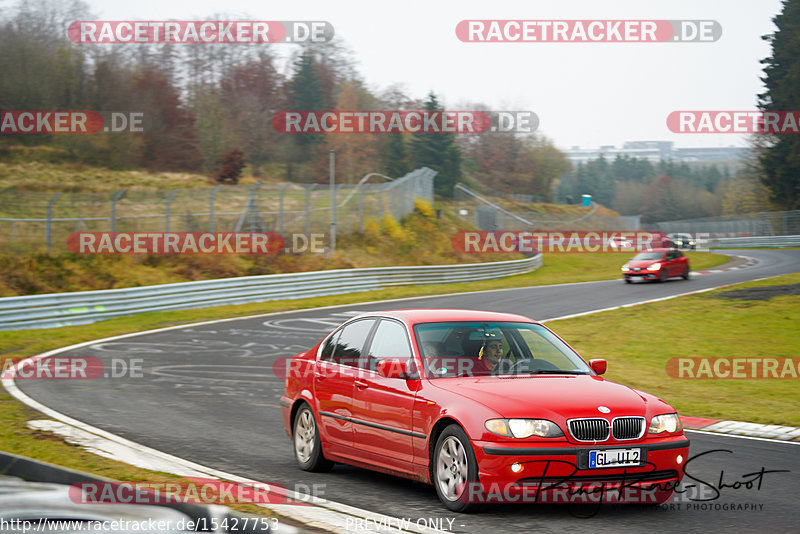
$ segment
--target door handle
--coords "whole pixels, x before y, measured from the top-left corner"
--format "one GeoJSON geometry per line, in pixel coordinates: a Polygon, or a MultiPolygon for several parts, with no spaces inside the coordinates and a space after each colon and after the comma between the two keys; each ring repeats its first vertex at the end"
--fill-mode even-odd
{"type": "Polygon", "coordinates": [[[320,381],[325,379],[326,377],[327,376],[323,374],[316,371],[314,375],[315,379],[320,380],[320,381]]]}
{"type": "Polygon", "coordinates": [[[369,383],[361,380],[355,380],[354,382],[355,386],[361,389],[364,389],[369,387],[369,383]]]}

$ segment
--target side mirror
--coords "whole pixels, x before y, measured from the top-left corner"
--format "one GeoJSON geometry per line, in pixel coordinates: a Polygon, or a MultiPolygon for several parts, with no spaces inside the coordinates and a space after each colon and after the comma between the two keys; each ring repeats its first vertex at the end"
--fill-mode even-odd
{"type": "Polygon", "coordinates": [[[588,363],[593,371],[598,375],[601,375],[605,373],[607,369],[607,361],[604,359],[591,359],[588,363]]]}
{"type": "Polygon", "coordinates": [[[384,359],[377,363],[377,372],[381,377],[388,378],[407,379],[411,377],[410,360],[388,359],[384,359]]]}

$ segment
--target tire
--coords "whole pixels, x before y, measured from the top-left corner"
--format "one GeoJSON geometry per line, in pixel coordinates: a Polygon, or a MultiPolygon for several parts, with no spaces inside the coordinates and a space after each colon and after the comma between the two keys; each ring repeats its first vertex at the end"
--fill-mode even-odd
{"type": "Polygon", "coordinates": [[[307,404],[303,404],[297,413],[294,421],[292,438],[295,457],[298,465],[302,470],[312,472],[325,472],[330,471],[334,464],[324,458],[318,428],[312,410],[307,404]]]}
{"type": "Polygon", "coordinates": [[[471,502],[479,499],[469,498],[472,494],[470,486],[478,483],[478,471],[477,464],[470,440],[463,429],[455,423],[444,429],[437,441],[432,460],[432,481],[441,502],[451,511],[465,513],[477,511],[482,506],[477,502],[471,502]]]}
{"type": "Polygon", "coordinates": [[[667,279],[667,274],[665,270],[665,269],[662,268],[659,272],[659,276],[658,281],[661,282],[665,282],[667,279]]]}
{"type": "Polygon", "coordinates": [[[688,266],[687,266],[683,274],[682,273],[682,278],[685,280],[689,280],[690,276],[690,270],[688,266]]]}
{"type": "Polygon", "coordinates": [[[632,283],[632,280],[629,278],[625,278],[625,283],[629,283],[628,284],[632,283]]]}

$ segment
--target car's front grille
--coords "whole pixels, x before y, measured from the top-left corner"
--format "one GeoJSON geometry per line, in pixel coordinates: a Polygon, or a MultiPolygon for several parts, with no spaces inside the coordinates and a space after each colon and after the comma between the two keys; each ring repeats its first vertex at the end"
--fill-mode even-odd
{"type": "Polygon", "coordinates": [[[615,440],[628,440],[637,439],[643,435],[645,420],[641,417],[621,417],[613,420],[612,427],[612,434],[615,440]]]}
{"type": "Polygon", "coordinates": [[[579,441],[603,441],[607,440],[610,434],[610,425],[607,420],[600,418],[594,418],[592,419],[576,419],[568,421],[568,428],[570,433],[573,438],[579,441]]]}

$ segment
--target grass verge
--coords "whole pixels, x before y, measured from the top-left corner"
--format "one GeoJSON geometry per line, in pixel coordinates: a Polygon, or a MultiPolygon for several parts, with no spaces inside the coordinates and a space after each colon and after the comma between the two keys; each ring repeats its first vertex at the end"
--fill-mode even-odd
{"type": "Polygon", "coordinates": [[[750,300],[719,298],[721,292],[738,289],[800,283],[800,273],[743,284],[711,292],[549,323],[550,327],[566,340],[585,358],[606,358],[609,362],[607,378],[657,395],[671,404],[683,415],[787,425],[800,426],[800,389],[798,379],[671,379],[666,372],[666,361],[675,357],[781,358],[796,357],[800,352],[800,339],[797,326],[800,322],[800,295],[779,295],[766,300],[750,300]]]}

